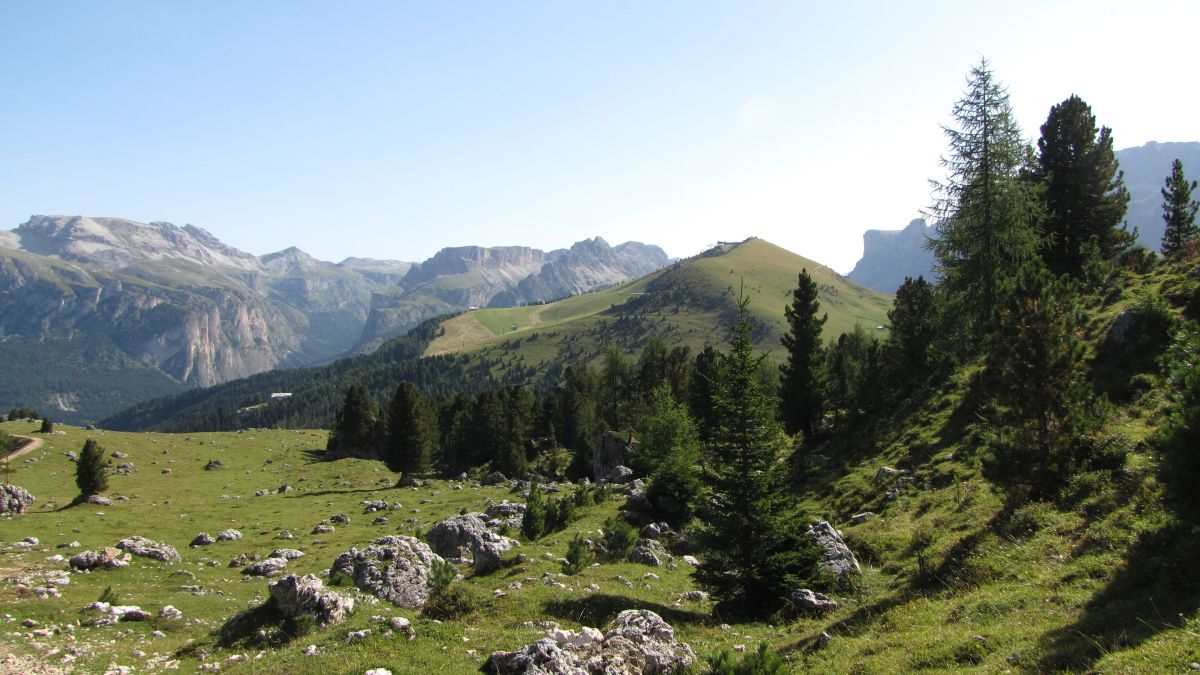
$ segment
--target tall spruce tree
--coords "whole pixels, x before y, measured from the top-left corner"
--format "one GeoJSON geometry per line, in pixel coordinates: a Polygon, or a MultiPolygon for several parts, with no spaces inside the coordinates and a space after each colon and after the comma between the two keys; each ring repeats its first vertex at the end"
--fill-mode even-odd
{"type": "Polygon", "coordinates": [[[936,266],[943,283],[953,295],[958,312],[967,325],[967,334],[980,337],[986,333],[997,298],[997,284],[1023,262],[1036,256],[1040,244],[1036,184],[1019,178],[1031,159],[1013,115],[1006,89],[996,80],[985,59],[967,75],[968,89],[952,110],[956,126],[943,128],[949,140],[949,154],[941,160],[948,173],[945,182],[930,181],[937,195],[931,211],[936,220],[936,236],[926,244],[936,256],[936,266]]]}
{"type": "Polygon", "coordinates": [[[1133,243],[1134,236],[1121,227],[1129,198],[1113,149],[1112,130],[1105,126],[1097,130],[1095,117],[1089,105],[1075,94],[1052,107],[1042,127],[1034,176],[1042,182],[1046,211],[1043,258],[1051,272],[1078,277],[1082,274],[1089,251],[1098,253],[1102,259],[1111,260],[1133,243]],[[1095,247],[1086,246],[1094,238],[1095,247]]]}
{"type": "Polygon", "coordinates": [[[780,339],[787,352],[787,362],[780,367],[782,378],[779,394],[782,420],[788,433],[794,434],[802,432],[806,439],[811,439],[816,432],[825,404],[821,378],[824,360],[821,332],[828,314],[818,317],[819,308],[818,287],[805,268],[801,270],[790,306],[784,308],[789,331],[780,339]]]}
{"type": "Polygon", "coordinates": [[[1188,182],[1184,174],[1182,162],[1176,158],[1173,163],[1171,175],[1166,179],[1164,187],[1161,191],[1163,199],[1163,219],[1166,225],[1161,245],[1161,249],[1164,255],[1172,255],[1183,249],[1184,245],[1196,237],[1198,230],[1195,221],[1199,205],[1192,197],[1192,192],[1197,186],[1197,181],[1188,182]]]}
{"type": "Polygon", "coordinates": [[[76,483],[80,491],[81,497],[99,494],[107,490],[108,484],[107,470],[109,463],[104,456],[104,451],[95,440],[89,438],[85,442],[80,454],[76,462],[76,483]]]}
{"type": "Polygon", "coordinates": [[[362,453],[372,446],[375,436],[378,419],[375,403],[363,385],[355,383],[348,388],[343,404],[336,414],[327,445],[327,450],[350,454],[362,453]]]}
{"type": "Polygon", "coordinates": [[[754,354],[747,297],[738,297],[736,323],[732,326],[731,351],[721,356],[713,401],[717,429],[709,449],[709,460],[705,476],[710,492],[702,504],[701,537],[709,553],[696,573],[697,580],[727,608],[747,614],[767,615],[782,605],[784,594],[814,577],[819,556],[812,541],[803,535],[802,519],[792,512],[786,490],[786,465],[780,462],[787,448],[787,440],[774,416],[774,402],[762,391],[757,368],[762,357],[754,354]]]}
{"type": "Polygon", "coordinates": [[[400,474],[400,484],[404,483],[411,475],[428,471],[436,434],[428,408],[419,390],[411,382],[403,382],[398,387],[387,408],[387,433],[384,460],[389,469],[400,474]]]}

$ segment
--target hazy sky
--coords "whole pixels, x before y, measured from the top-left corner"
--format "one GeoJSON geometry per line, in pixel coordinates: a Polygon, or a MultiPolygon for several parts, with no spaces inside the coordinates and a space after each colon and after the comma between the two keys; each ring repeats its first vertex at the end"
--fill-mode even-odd
{"type": "Polygon", "coordinates": [[[80,214],[192,223],[256,255],[296,245],[319,258],[336,261],[348,256],[422,260],[443,246],[523,244],[550,250],[598,234],[614,244],[631,239],[660,244],[673,256],[691,255],[718,241],[760,236],[844,272],[859,258],[863,230],[900,228],[930,202],[928,179],[941,176],[942,132],[969,68],[985,55],[1009,92],[1026,136],[1034,138],[1051,105],[1077,92],[1112,129],[1118,148],[1157,141],[1200,141],[1197,82],[1200,1],[835,3],[729,1],[379,2],[58,2],[0,3],[0,228],[14,228],[32,214],[80,214]]]}

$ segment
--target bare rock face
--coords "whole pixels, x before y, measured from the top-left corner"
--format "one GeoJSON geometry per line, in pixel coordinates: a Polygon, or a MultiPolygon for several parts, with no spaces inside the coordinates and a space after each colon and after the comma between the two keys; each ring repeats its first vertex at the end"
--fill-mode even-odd
{"type": "Polygon", "coordinates": [[[490,505],[486,510],[487,524],[489,528],[502,526],[506,525],[511,528],[520,528],[526,509],[526,505],[522,503],[503,502],[490,505]]]}
{"type": "Polygon", "coordinates": [[[673,628],[658,615],[648,610],[625,610],[618,615],[609,629],[602,635],[592,627],[576,632],[554,630],[544,638],[515,652],[494,651],[482,669],[486,672],[506,674],[527,673],[566,673],[588,675],[671,673],[686,670],[698,661],[690,646],[675,639],[673,628]]]}
{"type": "Polygon", "coordinates": [[[31,504],[35,501],[35,497],[23,488],[15,485],[5,484],[0,487],[0,516],[21,514],[25,512],[31,504]]]}
{"type": "Polygon", "coordinates": [[[496,569],[499,565],[501,554],[519,544],[514,540],[497,534],[489,530],[485,522],[486,514],[470,513],[448,518],[436,524],[430,531],[428,537],[431,549],[441,557],[462,562],[471,559],[476,572],[483,573],[496,569]]]}
{"type": "Polygon", "coordinates": [[[130,538],[119,541],[115,547],[124,550],[133,555],[151,558],[166,562],[179,562],[181,558],[176,549],[168,545],[157,542],[136,535],[130,538]]]}
{"type": "Polygon", "coordinates": [[[445,561],[432,551],[428,545],[413,537],[400,535],[380,538],[362,550],[352,548],[338,556],[331,567],[330,575],[344,574],[352,580],[356,587],[379,598],[404,608],[415,609],[423,606],[429,596],[428,581],[432,565],[445,561]]]}
{"type": "Polygon", "coordinates": [[[287,563],[287,559],[271,557],[254,563],[243,569],[241,573],[250,576],[272,576],[283,573],[286,569],[287,563]]]}
{"type": "Polygon", "coordinates": [[[288,575],[268,585],[268,591],[280,612],[286,617],[293,617],[305,613],[314,615],[320,624],[325,625],[342,622],[354,609],[354,600],[324,588],[321,580],[312,575],[288,575]]]}
{"type": "Polygon", "coordinates": [[[805,534],[814,539],[824,552],[823,560],[821,565],[829,572],[843,578],[853,574],[861,574],[861,568],[855,556],[845,543],[842,537],[832,525],[825,521],[818,521],[805,534]]]}
{"type": "Polygon", "coordinates": [[[628,561],[657,567],[665,564],[671,557],[662,544],[656,540],[643,538],[639,539],[634,549],[628,556],[628,561]]]}
{"type": "Polygon", "coordinates": [[[83,551],[70,557],[68,561],[69,565],[76,570],[85,571],[101,568],[106,569],[116,569],[128,566],[129,553],[123,553],[117,548],[106,547],[98,551],[83,551]]]}

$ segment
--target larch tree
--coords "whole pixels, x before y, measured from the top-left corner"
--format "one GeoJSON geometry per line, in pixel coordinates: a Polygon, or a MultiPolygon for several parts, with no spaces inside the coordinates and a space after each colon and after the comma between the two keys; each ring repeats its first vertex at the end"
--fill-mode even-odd
{"type": "Polygon", "coordinates": [[[941,159],[948,175],[944,181],[931,181],[936,197],[930,213],[936,220],[936,235],[926,244],[936,256],[936,269],[967,325],[967,335],[984,336],[997,300],[999,280],[1039,253],[1039,212],[1036,182],[1021,180],[1022,169],[1027,169],[1032,160],[1013,114],[1006,89],[996,80],[985,59],[968,73],[966,93],[953,107],[954,126],[943,128],[949,141],[949,153],[941,159]]]}
{"type": "Polygon", "coordinates": [[[780,339],[787,352],[787,362],[780,366],[781,382],[779,394],[782,420],[789,434],[803,433],[806,439],[813,438],[824,410],[825,403],[822,385],[823,358],[822,329],[828,315],[819,315],[819,288],[805,268],[801,270],[791,304],[784,309],[789,331],[780,339]]]}
{"type": "Polygon", "coordinates": [[[1044,227],[1043,258],[1051,272],[1079,277],[1082,273],[1090,251],[1097,252],[1101,259],[1112,260],[1134,242],[1134,235],[1121,227],[1129,198],[1113,149],[1112,130],[1105,126],[1098,129],[1091,107],[1078,96],[1072,96],[1051,108],[1037,144],[1038,154],[1034,175],[1042,184],[1046,210],[1044,227]]]}
{"type": "Polygon", "coordinates": [[[1193,240],[1199,231],[1195,223],[1196,216],[1199,205],[1192,197],[1192,192],[1198,186],[1196,181],[1189,182],[1185,177],[1182,162],[1176,158],[1173,163],[1171,174],[1166,180],[1161,192],[1163,199],[1163,218],[1166,226],[1161,245],[1161,249],[1164,255],[1172,255],[1182,250],[1187,242],[1193,240]]]}

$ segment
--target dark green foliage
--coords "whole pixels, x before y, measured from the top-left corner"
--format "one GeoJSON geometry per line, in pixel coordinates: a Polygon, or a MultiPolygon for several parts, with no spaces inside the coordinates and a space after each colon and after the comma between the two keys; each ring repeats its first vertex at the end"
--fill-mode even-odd
{"type": "Polygon", "coordinates": [[[1042,125],[1034,176],[1043,184],[1046,212],[1043,260],[1053,273],[1081,277],[1088,259],[1093,256],[1111,261],[1132,244],[1135,236],[1121,227],[1129,197],[1113,151],[1112,130],[1105,126],[1097,130],[1095,117],[1089,105],[1077,96],[1073,96],[1052,107],[1046,122],[1042,125]],[[1095,246],[1087,247],[1090,240],[1095,246]]]}
{"type": "Polygon", "coordinates": [[[513,386],[501,389],[482,392],[477,399],[473,414],[473,433],[471,441],[477,453],[481,453],[471,465],[476,465],[490,460],[492,469],[499,471],[508,476],[523,476],[528,468],[527,447],[530,441],[535,402],[531,393],[523,387],[513,386]]]}
{"type": "Polygon", "coordinates": [[[1085,406],[1089,395],[1082,375],[1084,349],[1077,335],[1079,320],[1071,292],[1041,266],[1029,265],[1002,286],[1003,300],[997,311],[996,330],[987,352],[985,378],[997,406],[992,414],[995,436],[984,462],[985,475],[1005,486],[1011,499],[1051,495],[1077,466],[1079,458],[1074,451],[1074,440],[1094,425],[1085,406]]]}
{"type": "Polygon", "coordinates": [[[655,508],[657,518],[679,526],[689,521],[700,498],[703,486],[699,475],[700,441],[696,425],[684,405],[676,401],[669,386],[665,384],[654,392],[652,411],[642,422],[637,446],[643,467],[634,471],[650,477],[650,485],[647,491],[647,497],[655,508]]]}
{"type": "Polygon", "coordinates": [[[1192,322],[1176,336],[1168,357],[1168,379],[1171,385],[1173,404],[1168,423],[1162,427],[1154,442],[1160,453],[1160,476],[1179,511],[1194,521],[1200,521],[1200,461],[1200,324],[1192,322]]]}
{"type": "Polygon", "coordinates": [[[46,434],[50,434],[54,432],[54,422],[47,417],[42,420],[39,433],[46,434]]]}
{"type": "Polygon", "coordinates": [[[521,527],[522,534],[529,541],[535,541],[546,533],[547,509],[547,500],[538,482],[533,482],[530,487],[530,491],[526,503],[526,510],[523,516],[521,527]]]}
{"type": "Polygon", "coordinates": [[[587,542],[582,535],[577,533],[569,543],[565,559],[567,561],[563,566],[564,573],[571,575],[578,574],[590,564],[593,554],[587,542]]]}
{"type": "Polygon", "coordinates": [[[23,419],[40,419],[41,415],[36,410],[28,408],[21,407],[10,409],[7,415],[7,420],[10,422],[23,419]]]}
{"type": "Polygon", "coordinates": [[[434,563],[428,580],[430,595],[422,609],[422,615],[431,619],[444,620],[455,620],[479,611],[486,603],[474,588],[457,582],[457,571],[451,563],[434,563]]]}
{"type": "Polygon", "coordinates": [[[603,526],[603,537],[602,541],[607,557],[611,560],[622,560],[632,551],[638,540],[638,532],[625,518],[618,516],[609,516],[603,526]]]}
{"type": "Polygon", "coordinates": [[[754,354],[747,297],[740,297],[736,322],[731,327],[731,351],[721,357],[713,404],[717,422],[705,476],[711,494],[702,504],[700,537],[708,555],[695,574],[697,579],[726,608],[749,614],[767,615],[783,605],[783,596],[799,585],[813,582],[819,556],[812,541],[804,536],[800,524],[804,520],[794,513],[785,490],[786,473],[781,459],[789,444],[774,416],[775,402],[762,392],[757,373],[760,357],[754,354]]]}
{"type": "Polygon", "coordinates": [[[941,160],[948,173],[946,182],[933,182],[938,195],[932,210],[937,219],[937,235],[927,243],[937,258],[937,270],[948,291],[957,297],[956,308],[970,335],[980,339],[986,330],[998,297],[998,283],[1022,263],[1035,257],[1039,247],[1036,183],[1020,180],[1020,172],[1029,160],[1021,132],[1015,120],[1005,88],[996,81],[985,59],[968,76],[968,89],[952,110],[956,126],[945,128],[951,151],[941,160]]]}
{"type": "Polygon", "coordinates": [[[1166,225],[1161,245],[1161,249],[1164,255],[1173,255],[1184,249],[1187,243],[1194,240],[1199,230],[1195,223],[1197,211],[1200,206],[1197,201],[1192,199],[1192,192],[1198,186],[1195,180],[1189,182],[1184,175],[1182,162],[1177,158],[1173,163],[1171,175],[1166,179],[1164,188],[1160,191],[1163,198],[1163,219],[1166,225]]]}
{"type": "Polygon", "coordinates": [[[622,430],[632,425],[636,402],[637,373],[623,350],[615,345],[610,345],[603,354],[599,383],[601,395],[599,412],[604,425],[611,430],[622,430]]]}
{"type": "Polygon", "coordinates": [[[718,375],[719,354],[715,348],[708,345],[696,355],[693,364],[693,370],[689,385],[687,397],[688,407],[698,426],[700,437],[703,442],[709,442],[714,436],[717,424],[712,402],[718,375]]]}
{"type": "Polygon", "coordinates": [[[934,362],[932,354],[934,344],[938,334],[934,289],[922,276],[915,279],[907,277],[897,291],[892,308],[889,312],[890,331],[884,347],[884,368],[889,389],[894,392],[904,392],[929,380],[934,362]]]}
{"type": "Polygon", "coordinates": [[[593,448],[599,436],[600,424],[597,401],[599,397],[599,383],[594,373],[584,366],[577,367],[569,366],[564,371],[558,389],[558,409],[555,426],[556,438],[575,455],[569,474],[578,478],[587,474],[593,448]]]}
{"type": "Polygon", "coordinates": [[[363,385],[355,383],[347,389],[342,406],[338,411],[325,449],[345,455],[365,454],[374,443],[376,436],[376,428],[379,421],[374,400],[370,396],[363,385]]]}
{"type": "Polygon", "coordinates": [[[775,675],[788,672],[785,662],[779,654],[770,650],[768,645],[764,642],[759,644],[757,650],[745,653],[740,660],[728,649],[723,650],[709,657],[708,662],[709,672],[713,675],[775,675]]]}
{"type": "Polygon", "coordinates": [[[76,483],[80,491],[80,495],[84,497],[101,493],[107,490],[108,484],[107,470],[109,463],[104,455],[104,451],[95,440],[89,438],[85,442],[76,464],[76,483]]]}
{"type": "Polygon", "coordinates": [[[826,349],[827,401],[841,421],[852,421],[872,412],[881,403],[882,365],[881,345],[875,337],[856,324],[854,332],[844,333],[826,349]]]}
{"type": "Polygon", "coordinates": [[[822,388],[823,357],[821,332],[828,315],[817,316],[820,308],[817,284],[804,268],[799,275],[797,288],[793,292],[792,303],[784,309],[789,331],[782,337],[782,343],[787,352],[787,361],[781,368],[780,406],[785,429],[791,434],[802,433],[806,439],[812,439],[825,406],[822,388]]]}
{"type": "Polygon", "coordinates": [[[399,385],[387,409],[387,440],[384,452],[384,461],[389,469],[401,474],[401,481],[414,474],[419,474],[428,470],[436,433],[431,414],[421,394],[413,384],[405,382],[399,385]]]}

